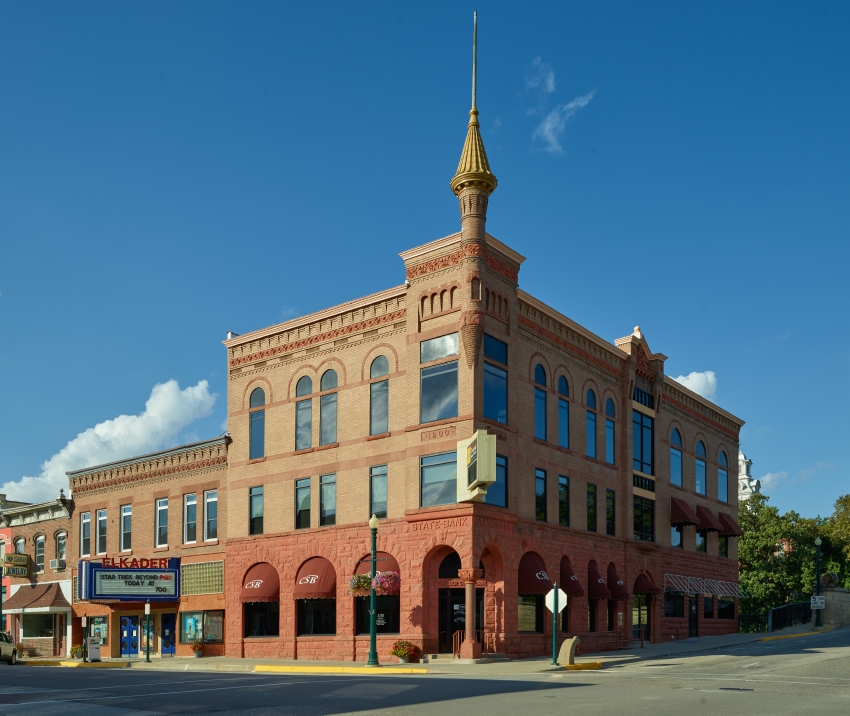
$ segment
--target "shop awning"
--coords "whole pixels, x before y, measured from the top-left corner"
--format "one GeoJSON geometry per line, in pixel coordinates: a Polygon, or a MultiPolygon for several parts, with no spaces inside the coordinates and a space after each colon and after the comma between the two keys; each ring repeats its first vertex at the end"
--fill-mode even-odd
{"type": "Polygon", "coordinates": [[[584,596],[584,590],[577,577],[572,570],[569,562],[566,557],[562,557],[560,565],[560,576],[559,587],[570,597],[580,597],[584,596]]]}
{"type": "Polygon", "coordinates": [[[595,562],[591,561],[588,565],[588,599],[607,599],[611,598],[611,593],[605,582],[601,577],[599,573],[595,562]]]}
{"type": "Polygon", "coordinates": [[[737,522],[730,516],[721,512],[719,515],[719,521],[723,529],[719,531],[720,536],[735,536],[739,537],[743,535],[743,532],[737,522]]]}
{"type": "Polygon", "coordinates": [[[609,563],[607,572],[608,582],[608,586],[611,593],[611,598],[617,600],[626,601],[630,598],[630,594],[623,581],[619,577],[613,563],[609,563]]]}
{"type": "Polygon", "coordinates": [[[244,603],[251,602],[278,602],[280,588],[278,572],[275,567],[267,563],[258,563],[248,571],[244,579],[240,597],[240,601],[244,603]]]}
{"type": "Polygon", "coordinates": [[[38,609],[44,611],[61,611],[70,610],[71,606],[62,592],[58,582],[43,584],[23,585],[8,599],[3,602],[3,612],[20,614],[23,609],[38,609]]]}
{"type": "Polygon", "coordinates": [[[699,523],[698,518],[688,504],[683,500],[671,496],[671,525],[695,525],[699,523]]]}
{"type": "Polygon", "coordinates": [[[710,510],[702,506],[697,506],[696,513],[699,520],[697,527],[700,530],[715,531],[719,532],[723,529],[719,521],[710,510]]]}
{"type": "Polygon", "coordinates": [[[646,574],[639,574],[635,582],[633,589],[633,594],[660,594],[663,590],[655,585],[646,574]]]}
{"type": "MultiPolygon", "coordinates": [[[[393,556],[386,552],[378,551],[376,554],[376,572],[395,572],[400,574],[400,569],[397,561],[393,556]]],[[[367,554],[359,562],[356,569],[355,574],[369,574],[371,571],[371,554],[367,554]]]]}
{"type": "Polygon", "coordinates": [[[293,599],[336,599],[336,574],[333,565],[326,559],[322,557],[313,557],[305,562],[298,571],[293,594],[293,599]]]}
{"type": "Polygon", "coordinates": [[[536,553],[528,552],[522,556],[519,566],[518,575],[518,594],[524,595],[543,594],[547,593],[552,587],[551,581],[546,571],[545,566],[541,558],[536,553]]]}

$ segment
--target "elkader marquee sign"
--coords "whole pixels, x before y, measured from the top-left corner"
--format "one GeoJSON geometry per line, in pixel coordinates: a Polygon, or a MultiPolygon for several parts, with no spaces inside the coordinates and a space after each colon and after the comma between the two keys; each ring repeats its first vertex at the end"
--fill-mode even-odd
{"type": "Polygon", "coordinates": [[[118,559],[105,557],[100,561],[80,561],[78,565],[78,597],[82,600],[122,601],[133,602],[158,601],[177,601],[180,597],[180,558],[155,558],[149,559],[123,558],[118,559]]]}

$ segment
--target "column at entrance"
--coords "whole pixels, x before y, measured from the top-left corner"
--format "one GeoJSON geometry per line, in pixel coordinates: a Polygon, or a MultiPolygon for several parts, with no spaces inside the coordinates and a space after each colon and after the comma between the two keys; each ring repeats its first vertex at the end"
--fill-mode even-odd
{"type": "Polygon", "coordinates": [[[476,583],[483,575],[483,571],[479,569],[460,569],[457,574],[464,581],[465,589],[465,638],[461,645],[460,658],[480,658],[482,651],[481,645],[476,639],[475,626],[477,622],[476,617],[476,583]]]}

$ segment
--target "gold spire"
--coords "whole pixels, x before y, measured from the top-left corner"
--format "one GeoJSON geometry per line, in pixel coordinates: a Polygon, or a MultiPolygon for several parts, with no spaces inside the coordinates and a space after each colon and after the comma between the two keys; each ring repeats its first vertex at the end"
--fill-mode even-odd
{"type": "Polygon", "coordinates": [[[474,15],[472,92],[472,106],[466,139],[456,173],[450,184],[452,191],[458,196],[464,187],[476,187],[486,190],[488,194],[493,192],[497,185],[497,180],[491,171],[481,136],[476,103],[477,65],[477,11],[474,15]]]}

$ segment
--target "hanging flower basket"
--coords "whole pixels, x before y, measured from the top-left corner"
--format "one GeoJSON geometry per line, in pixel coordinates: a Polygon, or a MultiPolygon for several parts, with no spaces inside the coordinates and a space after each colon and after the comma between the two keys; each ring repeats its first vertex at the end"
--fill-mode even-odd
{"type": "Polygon", "coordinates": [[[376,593],[379,595],[398,595],[400,592],[400,575],[396,572],[388,571],[386,572],[378,572],[373,581],[376,593]]]}
{"type": "Polygon", "coordinates": [[[371,588],[371,574],[359,574],[351,577],[348,585],[350,590],[354,596],[369,596],[371,588]]]}
{"type": "Polygon", "coordinates": [[[823,586],[829,587],[833,587],[838,585],[840,580],[838,573],[828,572],[823,575],[821,580],[823,586]]]}

